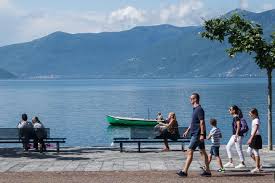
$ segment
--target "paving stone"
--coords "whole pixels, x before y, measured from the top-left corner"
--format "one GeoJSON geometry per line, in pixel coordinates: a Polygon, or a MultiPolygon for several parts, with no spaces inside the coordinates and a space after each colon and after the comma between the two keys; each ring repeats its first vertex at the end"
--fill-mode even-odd
{"type": "MultiPolygon", "coordinates": [[[[76,148],[69,148],[59,154],[51,152],[48,152],[44,154],[39,154],[31,152],[26,154],[21,152],[15,153],[13,149],[11,149],[11,154],[13,151],[13,155],[8,155],[8,149],[4,151],[5,156],[1,156],[0,157],[0,172],[19,172],[42,171],[124,171],[159,170],[168,171],[166,170],[176,171],[182,168],[186,158],[186,155],[180,151],[174,151],[162,153],[159,149],[146,149],[147,152],[139,153],[134,149],[129,148],[129,152],[119,153],[121,152],[106,149],[102,150],[90,148],[84,148],[86,149],[76,148]]],[[[264,169],[271,171],[275,170],[275,151],[261,151],[261,158],[264,169]]],[[[190,170],[200,170],[200,164],[203,164],[199,152],[194,152],[194,158],[190,168],[190,170]]],[[[249,170],[253,168],[255,164],[245,151],[247,147],[243,147],[246,160],[247,170],[249,170]]],[[[224,164],[228,161],[225,146],[222,146],[220,152],[222,160],[224,164]]],[[[219,168],[214,157],[211,163],[211,169],[215,170],[219,168]]],[[[238,161],[238,155],[234,150],[233,153],[234,159],[237,164],[238,161]]],[[[209,147],[207,147],[207,152],[209,152],[209,147]]],[[[0,150],[0,155],[1,155],[1,148],[0,150]]]]}
{"type": "Polygon", "coordinates": [[[6,164],[0,167],[0,172],[5,172],[9,170],[11,168],[17,165],[17,162],[7,162],[6,164]]]}
{"type": "Polygon", "coordinates": [[[101,171],[112,171],[113,169],[114,162],[112,161],[104,161],[100,170],[101,171]]]}
{"type": "Polygon", "coordinates": [[[64,167],[63,171],[75,171],[79,165],[81,163],[78,161],[70,161],[68,165],[64,167]]]}
{"type": "Polygon", "coordinates": [[[164,162],[165,161],[150,161],[152,171],[153,170],[167,170],[167,168],[164,162]]]}
{"type": "Polygon", "coordinates": [[[100,171],[101,167],[102,169],[103,162],[101,161],[92,161],[94,162],[89,162],[87,166],[85,167],[84,171],[100,171]]]}

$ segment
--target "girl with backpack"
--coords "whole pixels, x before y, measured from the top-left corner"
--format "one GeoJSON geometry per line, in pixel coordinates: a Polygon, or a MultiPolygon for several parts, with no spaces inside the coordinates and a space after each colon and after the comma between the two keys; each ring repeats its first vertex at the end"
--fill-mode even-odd
{"type": "Polygon", "coordinates": [[[261,171],[260,158],[259,153],[259,149],[262,149],[262,139],[260,133],[260,122],[259,118],[258,111],[256,108],[252,108],[249,113],[249,114],[252,119],[251,131],[251,135],[247,143],[249,146],[247,150],[247,151],[256,164],[256,169],[255,167],[252,171],[251,169],[251,173],[258,173],[261,171]]]}
{"type": "Polygon", "coordinates": [[[244,134],[245,133],[248,131],[247,123],[246,122],[243,118],[243,115],[241,109],[239,109],[239,107],[235,105],[234,105],[229,108],[229,113],[233,116],[232,125],[232,135],[226,146],[227,154],[228,154],[229,162],[224,165],[225,168],[233,168],[234,166],[232,156],[232,147],[234,144],[236,149],[241,163],[238,165],[234,167],[236,168],[245,168],[246,166],[244,162],[244,157],[242,149],[242,142],[244,134]]]}

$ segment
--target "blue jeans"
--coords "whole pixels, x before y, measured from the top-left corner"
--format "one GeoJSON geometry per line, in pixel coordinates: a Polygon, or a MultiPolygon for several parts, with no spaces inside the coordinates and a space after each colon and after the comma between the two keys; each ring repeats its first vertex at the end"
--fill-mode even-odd
{"type": "Polygon", "coordinates": [[[199,136],[191,136],[190,144],[189,144],[188,148],[194,151],[195,151],[198,146],[200,150],[204,150],[205,149],[205,145],[204,140],[202,142],[199,138],[199,136]]]}
{"type": "Polygon", "coordinates": [[[219,148],[221,147],[217,146],[213,146],[212,144],[210,151],[210,153],[213,157],[214,154],[215,157],[219,157],[219,148]]]}

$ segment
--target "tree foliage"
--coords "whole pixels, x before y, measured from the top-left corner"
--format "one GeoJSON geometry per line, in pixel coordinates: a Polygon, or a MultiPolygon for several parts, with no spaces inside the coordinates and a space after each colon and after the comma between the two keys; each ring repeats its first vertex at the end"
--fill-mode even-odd
{"type": "Polygon", "coordinates": [[[272,71],[275,67],[275,31],[271,37],[271,42],[267,42],[263,37],[263,28],[259,25],[244,19],[237,14],[233,14],[230,18],[221,18],[211,19],[204,22],[205,32],[201,33],[202,37],[212,40],[217,40],[221,42],[225,41],[225,39],[228,39],[228,43],[232,46],[226,50],[230,57],[234,57],[237,53],[244,52],[255,55],[255,61],[262,70],[264,68],[272,71]]]}

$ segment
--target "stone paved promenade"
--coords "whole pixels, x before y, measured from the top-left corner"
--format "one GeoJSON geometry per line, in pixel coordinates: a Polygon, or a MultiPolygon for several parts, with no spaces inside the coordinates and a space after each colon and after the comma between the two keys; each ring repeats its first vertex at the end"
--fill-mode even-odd
{"type": "MultiPolygon", "coordinates": [[[[61,148],[62,152],[58,154],[55,152],[47,152],[43,154],[36,152],[24,152],[19,148],[0,149],[0,172],[26,172],[41,171],[45,172],[68,171],[141,171],[155,170],[164,171],[175,171],[180,169],[185,159],[184,152],[180,151],[180,146],[171,146],[172,151],[168,152],[161,152],[160,145],[159,148],[143,149],[143,152],[139,153],[136,151],[135,147],[130,147],[126,148],[126,152],[120,153],[117,148],[61,148]]],[[[271,152],[263,149],[261,152],[263,168],[265,172],[270,172],[275,171],[275,151],[271,152]]],[[[191,166],[190,170],[196,171],[200,171],[200,159],[199,152],[195,152],[194,160],[191,166]]],[[[244,172],[248,172],[255,165],[248,156],[245,151],[247,168],[241,171],[244,172]]],[[[225,164],[227,160],[225,149],[225,146],[222,146],[220,154],[225,164]]],[[[211,169],[215,170],[218,169],[216,165],[216,161],[214,160],[211,165],[211,169]]],[[[227,172],[236,172],[236,170],[232,169],[227,172]]],[[[235,154],[236,163],[238,162],[237,155],[235,154]]],[[[243,150],[246,151],[246,145],[243,150]]]]}

